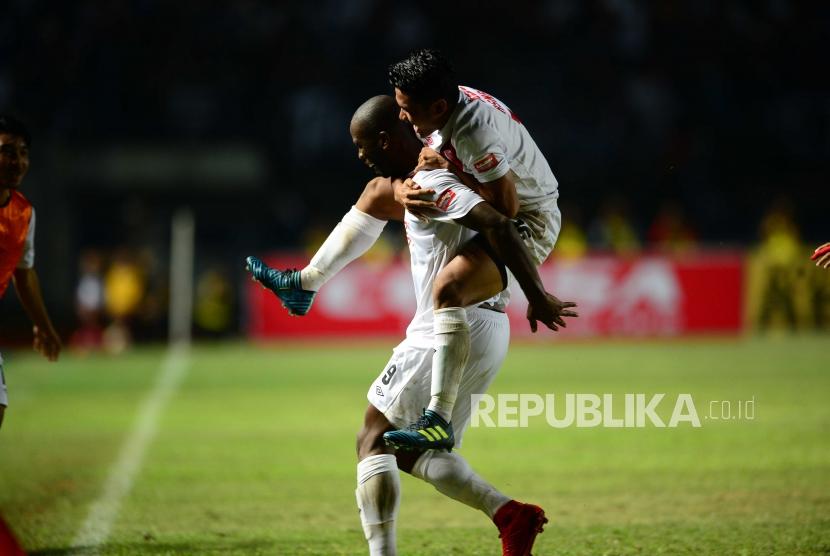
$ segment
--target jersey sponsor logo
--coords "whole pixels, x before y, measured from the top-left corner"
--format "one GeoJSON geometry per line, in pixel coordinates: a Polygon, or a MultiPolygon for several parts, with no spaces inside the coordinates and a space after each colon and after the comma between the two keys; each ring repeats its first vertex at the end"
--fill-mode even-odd
{"type": "Polygon", "coordinates": [[[382,383],[385,385],[389,385],[390,382],[392,378],[396,372],[396,365],[392,365],[386,372],[382,378],[382,383]]]}
{"type": "Polygon", "coordinates": [[[436,207],[440,210],[446,212],[452,202],[456,196],[455,192],[449,189],[442,192],[436,201],[436,207]]]}
{"type": "Polygon", "coordinates": [[[495,154],[490,153],[478,161],[474,163],[474,167],[476,171],[480,173],[488,171],[494,168],[498,165],[499,161],[495,154]]]}

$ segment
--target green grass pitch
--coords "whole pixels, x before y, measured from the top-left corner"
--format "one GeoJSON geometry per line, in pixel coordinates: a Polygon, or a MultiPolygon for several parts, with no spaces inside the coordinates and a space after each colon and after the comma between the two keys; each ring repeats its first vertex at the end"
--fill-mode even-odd
{"type": "MultiPolygon", "coordinates": [[[[643,393],[692,394],[704,426],[667,429],[552,428],[536,418],[529,428],[469,429],[462,452],[480,473],[511,496],[543,505],[551,520],[533,552],[539,555],[711,555],[830,554],[830,338],[814,336],[736,340],[702,340],[634,343],[604,342],[514,346],[491,392],[552,393],[643,393]],[[711,400],[745,400],[755,397],[755,420],[704,420],[711,400]]],[[[257,346],[234,344],[195,347],[187,376],[161,413],[159,427],[101,554],[280,554],[358,555],[367,553],[354,502],[355,461],[354,440],[366,405],[365,392],[388,358],[393,341],[359,345],[343,343],[257,346]]],[[[0,511],[30,554],[66,554],[134,422],[137,409],[153,385],[165,351],[144,348],[121,357],[65,357],[55,366],[22,352],[5,355],[11,403],[0,438],[0,511]]],[[[405,476],[399,522],[400,555],[501,554],[496,529],[484,515],[444,498],[427,485],[405,476]]]]}

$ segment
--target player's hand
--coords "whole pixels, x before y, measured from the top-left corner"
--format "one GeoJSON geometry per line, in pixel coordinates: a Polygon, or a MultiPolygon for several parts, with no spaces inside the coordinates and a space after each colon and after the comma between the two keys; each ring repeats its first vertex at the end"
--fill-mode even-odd
{"type": "Polygon", "coordinates": [[[449,169],[449,161],[446,159],[433,149],[428,147],[425,147],[421,149],[419,156],[417,170],[424,170],[445,169],[449,169]]]}
{"type": "Polygon", "coordinates": [[[419,218],[424,218],[422,211],[425,209],[431,209],[436,207],[435,202],[431,200],[432,195],[436,192],[432,189],[423,189],[410,178],[408,178],[402,182],[399,181],[395,182],[394,193],[395,200],[404,206],[405,209],[414,215],[419,218]]]}
{"type": "Polygon", "coordinates": [[[533,333],[537,332],[537,320],[546,325],[551,330],[557,331],[559,326],[565,328],[566,324],[562,317],[577,317],[578,313],[569,309],[578,306],[573,302],[563,302],[551,294],[547,293],[543,303],[533,304],[529,305],[527,311],[527,318],[533,333]]]}
{"type": "Polygon", "coordinates": [[[813,254],[810,259],[816,261],[816,266],[827,269],[830,265],[830,242],[829,242],[822,245],[815,250],[813,254]]]}
{"type": "Polygon", "coordinates": [[[51,328],[44,330],[34,325],[33,330],[34,337],[33,346],[35,350],[51,361],[57,361],[62,346],[60,339],[55,330],[51,328]]]}

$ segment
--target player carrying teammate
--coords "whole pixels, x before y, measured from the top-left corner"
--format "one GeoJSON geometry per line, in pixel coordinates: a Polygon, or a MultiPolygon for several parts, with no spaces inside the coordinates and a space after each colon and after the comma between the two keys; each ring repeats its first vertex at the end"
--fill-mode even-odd
{"type": "MultiPolygon", "coordinates": [[[[433,189],[437,208],[424,210],[424,218],[417,218],[387,196],[363,194],[359,203],[362,208],[404,221],[410,246],[412,272],[418,307],[403,342],[394,349],[392,358],[368,391],[369,406],[358,439],[358,485],[356,493],[362,522],[372,555],[395,555],[395,527],[400,491],[398,468],[428,482],[445,495],[485,512],[499,528],[504,554],[527,556],[546,519],[541,508],[511,500],[475,473],[460,455],[449,452],[414,450],[397,453],[384,442],[384,434],[416,419],[430,390],[434,339],[432,288],[437,276],[459,250],[477,237],[484,237],[493,247],[494,255],[507,262],[532,301],[543,306],[546,297],[532,259],[512,223],[446,170],[419,171],[415,177],[433,189]]],[[[460,397],[451,416],[458,429],[451,440],[444,427],[431,425],[424,432],[440,440],[449,450],[459,445],[471,415],[470,395],[484,393],[497,372],[505,356],[509,340],[509,321],[495,298],[494,303],[469,308],[470,353],[460,386],[460,397]]],[[[365,103],[355,112],[350,129],[360,159],[383,176],[406,176],[417,162],[420,145],[411,128],[397,119],[398,110],[392,97],[376,96],[365,103]]],[[[384,223],[355,208],[348,220],[382,228],[384,223]]],[[[389,178],[380,178],[367,191],[393,187],[389,178]]],[[[491,258],[489,262],[498,273],[504,269],[491,258]]],[[[252,257],[249,262],[253,267],[260,262],[252,257]]]]}
{"type": "MultiPolygon", "coordinates": [[[[552,250],[560,230],[561,216],[557,206],[558,184],[545,158],[520,120],[507,106],[487,93],[458,85],[450,63],[436,50],[416,50],[402,61],[391,66],[389,72],[402,119],[411,123],[424,142],[445,157],[422,152],[421,161],[451,169],[503,214],[512,217],[518,215],[518,222],[527,235],[526,242],[536,265],[544,261],[552,250]]],[[[432,386],[427,416],[432,424],[449,423],[464,363],[469,355],[469,326],[465,326],[465,308],[485,302],[502,290],[502,276],[490,261],[486,244],[472,243],[461,249],[436,278],[433,291],[436,337],[436,355],[433,361],[432,386]]],[[[317,290],[337,272],[369,249],[384,227],[377,220],[387,220],[393,190],[379,182],[371,182],[351,212],[344,217],[305,269],[298,271],[279,271],[262,267],[257,278],[278,295],[292,314],[305,315],[310,308],[317,290]],[[385,200],[372,204],[364,201],[376,198],[385,200]]],[[[409,180],[394,187],[394,197],[411,212],[435,207],[431,189],[418,187],[409,180]]],[[[387,434],[389,441],[397,446],[440,447],[442,443],[430,441],[417,429],[387,434]]],[[[554,330],[565,324],[562,318],[571,304],[558,302],[559,315],[547,325],[554,330]]],[[[531,320],[531,329],[536,330],[535,321],[531,320]]]]}
{"type": "MultiPolygon", "coordinates": [[[[61,344],[43,303],[37,274],[34,269],[35,210],[18,189],[28,170],[29,160],[30,135],[22,123],[11,116],[0,116],[0,298],[4,294],[9,284],[13,280],[21,303],[34,324],[34,348],[52,361],[57,359],[61,348],[61,344]]],[[[0,354],[0,425],[8,402],[2,359],[0,354]]]]}

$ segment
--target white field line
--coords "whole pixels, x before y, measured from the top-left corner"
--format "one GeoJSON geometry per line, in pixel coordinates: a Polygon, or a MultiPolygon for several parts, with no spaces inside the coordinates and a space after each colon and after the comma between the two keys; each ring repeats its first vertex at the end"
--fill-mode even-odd
{"type": "Polygon", "coordinates": [[[73,554],[95,554],[100,546],[107,541],[113,524],[119,513],[121,502],[131,489],[135,478],[142,465],[145,452],[156,433],[160,414],[187,372],[189,365],[189,352],[186,346],[175,346],[170,348],[162,364],[154,387],[144,400],[140,407],[132,430],[123,445],[116,461],[111,468],[99,498],[92,503],[86,518],[72,542],[73,554]]]}

